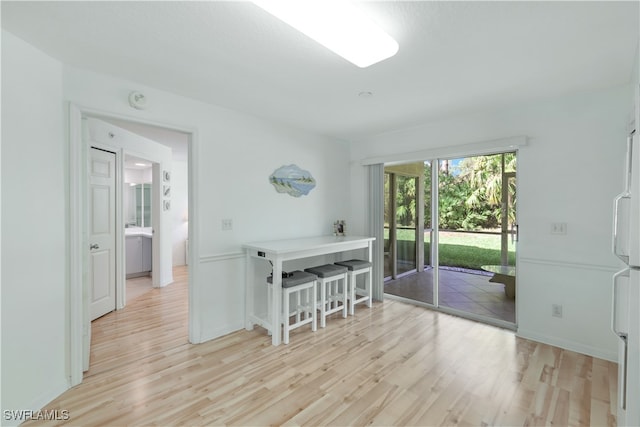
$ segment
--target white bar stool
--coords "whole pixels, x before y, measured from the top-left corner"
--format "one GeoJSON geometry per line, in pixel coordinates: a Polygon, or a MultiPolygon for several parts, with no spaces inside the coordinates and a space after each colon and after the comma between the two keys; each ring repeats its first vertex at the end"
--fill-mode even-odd
{"type": "MultiPolygon", "coordinates": [[[[316,289],[317,277],[313,274],[301,271],[290,272],[288,277],[283,277],[282,281],[283,305],[281,320],[283,328],[283,344],[289,344],[289,332],[304,325],[311,323],[313,332],[317,330],[317,306],[316,289]],[[290,312],[290,295],[295,293],[295,308],[290,312]],[[295,316],[295,321],[290,324],[290,317],[295,316]]],[[[272,289],[273,277],[269,276],[267,279],[268,287],[268,300],[270,303],[272,289]]]]}
{"type": "Polygon", "coordinates": [[[320,287],[320,327],[326,327],[326,316],[339,311],[343,311],[343,318],[347,318],[347,268],[333,264],[328,264],[305,269],[306,272],[314,274],[318,277],[318,284],[320,287]],[[339,292],[339,283],[342,279],[342,293],[339,292]]]}
{"type": "Polygon", "coordinates": [[[348,270],[348,288],[349,310],[349,315],[354,315],[355,309],[355,305],[365,301],[369,309],[372,305],[371,277],[372,275],[372,263],[368,261],[356,259],[351,260],[336,262],[335,265],[346,267],[348,270]],[[364,288],[357,288],[357,276],[361,274],[366,274],[364,281],[364,288]]]}

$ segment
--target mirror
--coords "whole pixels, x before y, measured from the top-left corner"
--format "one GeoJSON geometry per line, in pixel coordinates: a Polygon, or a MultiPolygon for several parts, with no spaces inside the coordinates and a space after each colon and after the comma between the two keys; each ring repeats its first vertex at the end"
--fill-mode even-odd
{"type": "Polygon", "coordinates": [[[152,171],[153,163],[148,160],[126,154],[124,164],[124,177],[123,202],[124,221],[125,227],[152,227],[152,216],[151,211],[153,176],[152,171]]]}
{"type": "Polygon", "coordinates": [[[125,187],[124,201],[125,209],[125,227],[151,227],[151,191],[152,183],[147,183],[145,184],[139,184],[131,185],[127,184],[125,187]]]}

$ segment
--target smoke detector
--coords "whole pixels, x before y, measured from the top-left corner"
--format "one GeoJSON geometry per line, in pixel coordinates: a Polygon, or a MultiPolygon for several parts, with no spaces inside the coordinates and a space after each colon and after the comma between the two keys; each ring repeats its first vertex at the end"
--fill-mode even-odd
{"type": "Polygon", "coordinates": [[[129,102],[130,106],[134,108],[139,110],[143,110],[146,108],[147,104],[147,99],[145,95],[140,92],[136,91],[132,91],[129,95],[129,102]]]}

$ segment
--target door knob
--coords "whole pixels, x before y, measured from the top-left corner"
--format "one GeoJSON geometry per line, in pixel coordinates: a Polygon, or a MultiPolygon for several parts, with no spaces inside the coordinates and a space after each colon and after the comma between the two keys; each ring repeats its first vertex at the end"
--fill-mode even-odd
{"type": "Polygon", "coordinates": [[[94,243],[95,244],[91,244],[90,246],[90,250],[99,249],[99,245],[94,243]]]}

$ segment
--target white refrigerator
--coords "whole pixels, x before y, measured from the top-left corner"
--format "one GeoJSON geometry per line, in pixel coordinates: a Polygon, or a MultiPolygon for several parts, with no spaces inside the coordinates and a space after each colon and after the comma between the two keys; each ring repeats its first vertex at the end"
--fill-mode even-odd
{"type": "Polygon", "coordinates": [[[618,337],[618,406],[617,421],[619,426],[640,426],[640,139],[636,131],[628,137],[625,170],[625,187],[623,192],[615,198],[614,206],[613,251],[626,264],[626,268],[614,275],[613,280],[612,311],[611,328],[618,337]]]}

